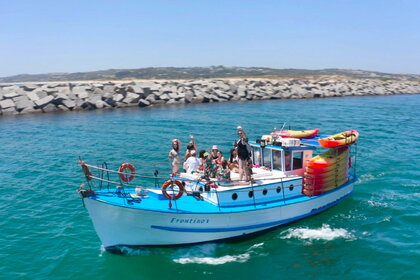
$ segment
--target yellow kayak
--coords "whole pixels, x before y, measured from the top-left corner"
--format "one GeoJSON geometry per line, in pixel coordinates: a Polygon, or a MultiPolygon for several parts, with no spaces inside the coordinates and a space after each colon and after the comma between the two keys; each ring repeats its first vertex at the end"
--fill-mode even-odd
{"type": "Polygon", "coordinates": [[[354,130],[350,130],[325,138],[319,139],[319,142],[322,147],[329,148],[351,145],[351,144],[355,143],[359,136],[359,135],[358,131],[354,130]]]}
{"type": "Polygon", "coordinates": [[[315,128],[317,129],[307,130],[287,130],[273,131],[272,134],[275,134],[283,138],[310,138],[314,137],[318,134],[319,130],[319,128],[315,128]]]}

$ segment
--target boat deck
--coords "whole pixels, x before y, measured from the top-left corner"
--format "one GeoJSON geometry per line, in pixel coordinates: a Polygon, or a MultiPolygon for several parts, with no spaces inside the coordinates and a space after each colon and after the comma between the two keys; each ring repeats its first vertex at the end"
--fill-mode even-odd
{"type": "MultiPolygon", "coordinates": [[[[150,190],[148,196],[140,198],[132,198],[128,195],[128,197],[114,192],[102,191],[97,191],[95,196],[89,197],[89,199],[93,199],[97,201],[121,207],[150,211],[165,212],[188,213],[227,213],[253,211],[263,209],[298,203],[318,198],[322,196],[338,190],[354,182],[350,181],[338,188],[317,196],[310,197],[303,195],[298,196],[284,200],[279,198],[279,200],[264,203],[254,204],[250,199],[250,204],[238,206],[220,207],[211,203],[206,201],[198,200],[194,197],[185,195],[177,200],[172,200],[172,208],[169,207],[169,200],[163,198],[158,191],[151,193],[150,190]]],[[[133,196],[135,192],[134,189],[130,189],[125,191],[133,196]]]]}

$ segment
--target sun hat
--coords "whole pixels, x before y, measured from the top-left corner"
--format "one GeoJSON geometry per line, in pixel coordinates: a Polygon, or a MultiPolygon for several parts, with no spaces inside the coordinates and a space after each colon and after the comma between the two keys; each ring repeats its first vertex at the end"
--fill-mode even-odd
{"type": "Polygon", "coordinates": [[[213,145],[212,150],[218,150],[218,146],[217,145],[213,145]]]}

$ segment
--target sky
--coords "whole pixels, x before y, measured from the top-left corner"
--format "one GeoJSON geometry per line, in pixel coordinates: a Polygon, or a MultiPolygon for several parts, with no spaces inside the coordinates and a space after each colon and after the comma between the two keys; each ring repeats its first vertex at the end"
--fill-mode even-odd
{"type": "Polygon", "coordinates": [[[403,73],[420,74],[420,1],[416,0],[299,0],[251,1],[245,0],[203,1],[121,0],[117,1],[109,0],[53,0],[0,0],[0,77],[22,74],[35,74],[57,72],[80,72],[111,69],[154,67],[184,67],[221,65],[228,66],[315,69],[335,68],[356,69],[393,73],[403,73]]]}

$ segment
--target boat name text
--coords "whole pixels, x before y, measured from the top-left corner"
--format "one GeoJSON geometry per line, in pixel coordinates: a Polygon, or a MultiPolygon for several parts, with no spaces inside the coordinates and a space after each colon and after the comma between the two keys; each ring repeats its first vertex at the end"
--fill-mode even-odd
{"type": "Polygon", "coordinates": [[[180,218],[172,218],[170,222],[170,223],[179,224],[207,224],[209,223],[209,219],[203,218],[202,219],[196,218],[189,218],[191,219],[185,218],[186,219],[180,218]]]}

